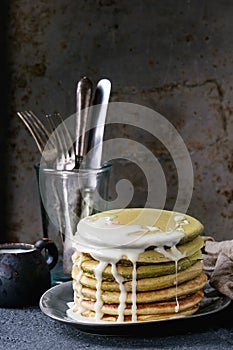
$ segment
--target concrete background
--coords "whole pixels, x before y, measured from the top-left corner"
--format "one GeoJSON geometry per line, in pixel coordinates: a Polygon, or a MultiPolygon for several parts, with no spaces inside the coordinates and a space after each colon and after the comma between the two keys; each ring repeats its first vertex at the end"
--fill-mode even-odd
{"type": "MultiPolygon", "coordinates": [[[[1,240],[18,240],[32,242],[42,235],[37,190],[33,164],[40,160],[40,155],[31,136],[17,116],[15,111],[31,109],[43,120],[45,114],[60,111],[65,117],[75,112],[75,90],[77,81],[85,74],[96,83],[101,77],[108,77],[112,83],[111,101],[131,102],[152,108],[161,114],[174,125],[185,142],[192,160],[194,172],[194,192],[188,212],[203,222],[206,234],[213,235],[217,240],[232,239],[233,219],[233,119],[232,115],[233,109],[233,40],[233,2],[229,0],[220,1],[214,0],[162,0],[127,1],[101,0],[74,1],[15,0],[4,3],[4,12],[6,40],[1,42],[6,47],[3,63],[6,81],[10,81],[7,97],[2,94],[7,106],[2,108],[2,139],[1,150],[8,154],[1,172],[2,218],[1,240]]],[[[164,170],[167,179],[168,193],[166,208],[172,209],[177,192],[177,174],[168,152],[149,134],[131,127],[106,127],[105,138],[123,137],[138,141],[155,154],[164,170]]],[[[115,197],[115,183],[121,178],[127,178],[133,183],[135,194],[129,206],[144,206],[147,194],[147,186],[144,174],[131,162],[120,159],[114,161],[114,169],[110,185],[110,198],[115,197]]]]}

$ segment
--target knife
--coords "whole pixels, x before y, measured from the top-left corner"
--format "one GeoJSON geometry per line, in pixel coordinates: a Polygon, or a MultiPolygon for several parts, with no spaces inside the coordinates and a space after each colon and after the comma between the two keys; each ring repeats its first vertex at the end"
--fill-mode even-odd
{"type": "Polygon", "coordinates": [[[80,79],[77,84],[76,95],[76,109],[75,132],[75,141],[74,146],[76,158],[76,162],[74,169],[78,169],[79,168],[84,156],[85,144],[85,137],[88,115],[89,107],[92,99],[93,85],[91,80],[85,76],[80,79]]]}
{"type": "MultiPolygon", "coordinates": [[[[97,84],[94,96],[93,103],[93,107],[90,119],[91,130],[89,132],[87,144],[86,156],[85,163],[85,168],[90,169],[99,169],[101,166],[102,155],[103,141],[105,122],[107,114],[108,104],[110,96],[111,86],[110,80],[106,79],[101,79],[97,84]],[[87,153],[90,152],[90,155],[87,153]]],[[[94,213],[94,198],[97,185],[97,177],[90,174],[89,178],[87,182],[87,186],[83,189],[82,194],[82,203],[81,218],[85,217],[94,213]]]]}
{"type": "Polygon", "coordinates": [[[107,113],[108,105],[110,97],[111,87],[111,83],[109,79],[104,78],[100,80],[97,84],[94,96],[92,113],[90,119],[90,124],[92,128],[89,133],[87,144],[87,149],[86,154],[91,151],[91,156],[87,156],[86,163],[86,168],[99,169],[101,166],[102,152],[103,144],[104,130],[107,113]]]}

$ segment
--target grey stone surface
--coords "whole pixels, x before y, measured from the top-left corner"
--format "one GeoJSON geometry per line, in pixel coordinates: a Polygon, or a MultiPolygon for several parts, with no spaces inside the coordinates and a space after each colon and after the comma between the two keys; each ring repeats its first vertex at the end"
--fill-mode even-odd
{"type": "Polygon", "coordinates": [[[174,349],[178,350],[191,349],[196,350],[229,349],[233,349],[233,335],[232,322],[230,316],[232,312],[232,306],[220,316],[216,314],[216,320],[209,325],[207,320],[202,321],[199,319],[198,329],[190,329],[187,321],[186,328],[180,329],[176,327],[167,327],[167,334],[156,333],[156,325],[150,335],[145,335],[142,328],[141,334],[132,334],[128,336],[116,336],[94,335],[81,332],[77,329],[59,322],[51,319],[43,314],[38,308],[18,309],[0,309],[0,349],[40,350],[55,349],[91,349],[95,350],[104,349],[108,350],[113,349],[174,349]]]}

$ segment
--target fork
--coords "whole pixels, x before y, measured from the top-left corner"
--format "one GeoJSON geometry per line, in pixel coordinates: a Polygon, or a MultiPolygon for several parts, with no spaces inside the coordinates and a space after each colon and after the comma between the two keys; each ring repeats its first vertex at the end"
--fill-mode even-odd
{"type": "MultiPolygon", "coordinates": [[[[63,119],[59,113],[46,115],[49,126],[51,130],[51,136],[54,140],[57,146],[58,152],[58,156],[56,160],[56,170],[74,170],[76,163],[75,149],[71,135],[63,119]]],[[[52,182],[54,192],[57,198],[55,207],[57,212],[57,217],[60,217],[62,211],[63,213],[64,225],[62,225],[62,220],[59,220],[59,229],[62,233],[63,243],[63,267],[64,271],[69,272],[70,264],[69,259],[71,255],[72,247],[71,243],[74,235],[74,231],[73,227],[72,222],[73,221],[69,203],[69,198],[70,194],[68,190],[68,179],[66,174],[62,174],[61,179],[62,189],[62,200],[57,194],[57,189],[52,182]]],[[[77,200],[77,203],[81,203],[82,199],[80,195],[77,200]]]]}
{"type": "Polygon", "coordinates": [[[68,129],[63,119],[60,114],[56,112],[57,113],[46,115],[49,126],[51,130],[51,136],[50,136],[52,143],[54,143],[58,152],[57,157],[55,161],[55,165],[57,170],[73,170],[75,166],[75,152],[72,138],[68,129]]]}
{"type": "Polygon", "coordinates": [[[33,112],[29,110],[29,111],[20,112],[16,112],[19,117],[24,123],[33,137],[39,150],[43,157],[44,157],[45,161],[50,163],[54,162],[57,156],[57,150],[54,143],[50,136],[50,133],[40,120],[33,112]]]}

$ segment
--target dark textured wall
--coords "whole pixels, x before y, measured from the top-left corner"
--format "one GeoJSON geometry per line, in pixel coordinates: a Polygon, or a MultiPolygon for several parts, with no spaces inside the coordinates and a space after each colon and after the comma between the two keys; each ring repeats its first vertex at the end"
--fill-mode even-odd
{"type": "Polygon", "coordinates": [[[6,178],[7,160],[6,151],[8,140],[7,133],[8,135],[9,119],[9,108],[10,86],[9,82],[10,78],[8,68],[9,50],[8,52],[9,47],[7,39],[9,11],[9,5],[7,1],[2,1],[0,5],[0,30],[1,34],[0,45],[1,50],[0,61],[1,73],[0,86],[1,95],[0,112],[0,148],[1,160],[0,183],[0,194],[1,198],[0,205],[0,242],[4,242],[6,238],[6,218],[8,214],[6,210],[6,178]]]}
{"type": "MultiPolygon", "coordinates": [[[[233,74],[233,43],[231,39],[233,31],[233,4],[231,0],[220,1],[202,0],[126,1],[103,0],[71,1],[10,1],[11,12],[7,19],[9,31],[7,39],[10,49],[8,64],[11,73],[10,112],[10,125],[7,149],[9,153],[9,161],[4,170],[7,175],[7,233],[8,239],[32,241],[41,235],[41,228],[36,184],[33,164],[41,158],[32,138],[16,115],[17,110],[31,109],[43,119],[45,114],[57,110],[67,117],[75,111],[75,88],[77,80],[85,74],[95,82],[102,77],[108,77],[112,82],[111,101],[120,101],[137,103],[151,108],[162,114],[175,126],[187,145],[194,166],[194,190],[189,212],[201,220],[205,225],[207,234],[212,234],[218,239],[230,239],[233,226],[233,183],[232,179],[233,165],[233,116],[232,88],[233,74]]],[[[105,138],[122,137],[139,140],[158,157],[166,173],[168,188],[167,208],[172,208],[177,191],[176,172],[167,152],[158,142],[145,132],[128,127],[107,127],[105,138]]],[[[128,161],[118,160],[115,164],[110,193],[113,199],[115,194],[114,182],[121,178],[129,178],[134,186],[135,194],[130,206],[142,206],[145,202],[147,188],[145,179],[141,171],[128,161]]]]}

